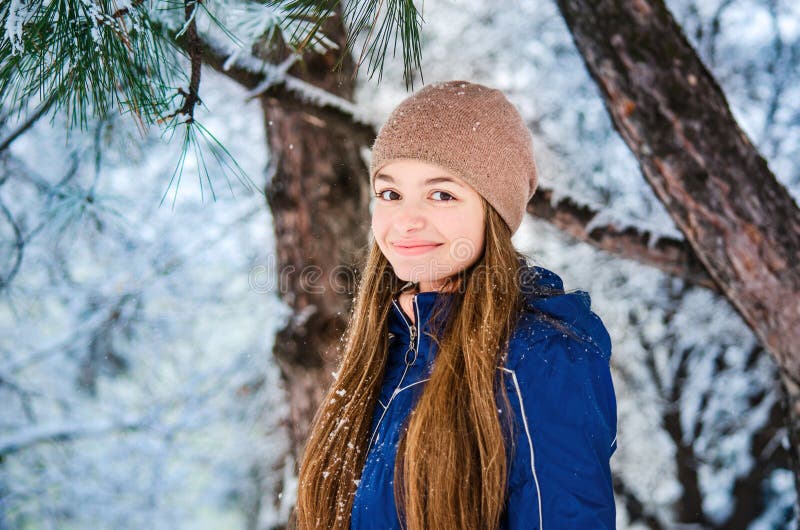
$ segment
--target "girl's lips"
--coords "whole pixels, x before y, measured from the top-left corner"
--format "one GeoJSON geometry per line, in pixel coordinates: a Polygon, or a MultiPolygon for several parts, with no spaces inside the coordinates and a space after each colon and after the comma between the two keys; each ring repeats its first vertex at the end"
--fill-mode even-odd
{"type": "Polygon", "coordinates": [[[423,245],[410,247],[405,247],[393,245],[394,250],[399,254],[409,256],[413,256],[423,254],[428,252],[442,245],[440,244],[423,245]]]}

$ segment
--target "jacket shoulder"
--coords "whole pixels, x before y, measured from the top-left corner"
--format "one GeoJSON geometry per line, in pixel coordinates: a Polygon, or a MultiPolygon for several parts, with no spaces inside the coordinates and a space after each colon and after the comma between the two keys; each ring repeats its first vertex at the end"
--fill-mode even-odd
{"type": "Polygon", "coordinates": [[[527,305],[521,312],[511,336],[505,366],[511,369],[524,369],[527,365],[538,363],[555,366],[562,363],[574,364],[598,359],[609,363],[611,355],[611,343],[609,334],[601,318],[589,309],[590,305],[589,295],[582,290],[570,294],[559,296],[560,300],[549,300],[538,302],[536,308],[527,305]]]}
{"type": "Polygon", "coordinates": [[[616,447],[617,414],[615,393],[610,364],[610,353],[602,345],[604,338],[592,334],[566,333],[549,321],[520,329],[520,333],[510,345],[504,381],[513,411],[515,428],[513,458],[509,480],[512,490],[522,492],[527,488],[542,496],[543,506],[551,506],[542,516],[554,523],[569,514],[580,512],[582,518],[593,521],[575,528],[613,528],[614,507],[609,460],[616,447]],[[603,517],[603,525],[594,519],[603,517]]]}

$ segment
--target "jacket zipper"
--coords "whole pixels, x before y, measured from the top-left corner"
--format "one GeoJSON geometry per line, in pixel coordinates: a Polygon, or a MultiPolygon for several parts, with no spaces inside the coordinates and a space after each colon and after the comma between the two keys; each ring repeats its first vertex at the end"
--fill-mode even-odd
{"type": "Polygon", "coordinates": [[[419,338],[417,326],[419,322],[419,312],[416,295],[412,299],[416,324],[409,322],[406,316],[393,298],[392,302],[398,309],[404,321],[409,329],[410,337],[408,350],[405,353],[404,362],[405,360],[405,367],[402,375],[391,395],[378,421],[371,437],[367,453],[371,449],[383,418],[402,384],[409,367],[417,360],[419,345],[419,338]],[[413,358],[409,359],[409,353],[413,353],[413,358]]]}
{"type": "MultiPolygon", "coordinates": [[[[406,352],[405,359],[406,366],[412,364],[416,361],[419,345],[419,339],[417,335],[417,325],[408,321],[406,316],[395,300],[392,301],[397,306],[404,321],[409,329],[410,335],[409,348],[406,352]],[[413,352],[414,356],[409,362],[408,355],[409,352],[413,352]]],[[[419,312],[416,294],[412,299],[412,304],[414,309],[415,321],[418,325],[419,321],[419,312]]]]}

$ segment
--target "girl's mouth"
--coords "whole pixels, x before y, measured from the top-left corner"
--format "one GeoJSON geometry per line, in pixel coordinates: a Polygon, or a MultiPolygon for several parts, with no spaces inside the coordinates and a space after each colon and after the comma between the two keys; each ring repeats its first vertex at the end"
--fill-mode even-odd
{"type": "Polygon", "coordinates": [[[423,254],[428,252],[442,245],[441,242],[437,244],[423,245],[407,246],[403,246],[393,245],[394,250],[399,254],[409,256],[414,256],[423,254]]]}

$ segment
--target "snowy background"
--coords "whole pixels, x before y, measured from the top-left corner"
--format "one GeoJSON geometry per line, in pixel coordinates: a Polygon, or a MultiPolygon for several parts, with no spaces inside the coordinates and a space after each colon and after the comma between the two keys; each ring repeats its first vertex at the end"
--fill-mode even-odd
{"type": "MultiPolygon", "coordinates": [[[[199,184],[191,156],[178,189],[169,186],[180,142],[165,143],[156,129],[143,137],[128,117],[116,117],[67,134],[63,116],[41,120],[0,155],[0,269],[5,277],[15,266],[18,228],[26,241],[13,281],[0,290],[0,528],[117,529],[263,529],[286,518],[286,511],[259,505],[256,483],[276,481],[287,440],[282,425],[287,409],[270,354],[274,335],[288,313],[261,273],[275,256],[271,219],[264,197],[214,174],[216,201],[199,184]]],[[[613,339],[612,365],[619,410],[618,448],[611,469],[651,511],[666,523],[682,490],[676,471],[676,443],[690,446],[696,456],[704,512],[711,522],[721,524],[734,509],[733,484],[752,470],[751,438],[766,423],[777,396],[775,365],[725,299],[637,263],[619,259],[568,238],[547,223],[527,217],[513,241],[538,263],[561,274],[568,289],[586,289],[613,339]],[[664,417],[677,411],[681,440],[664,428],[664,417]]],[[[502,89],[520,110],[532,130],[542,184],[603,211],[602,220],[681,238],[643,178],[635,161],[615,132],[554,3],[542,0],[490,2],[430,0],[423,5],[423,80],[467,79],[502,89]]],[[[726,94],[737,120],[796,199],[800,194],[800,5],[792,1],[675,0],[666,2],[726,94]]],[[[260,107],[236,83],[207,68],[202,74],[200,118],[262,189],[269,157],[260,107]]],[[[406,94],[400,59],[388,57],[380,85],[361,71],[355,103],[377,128],[406,94]]],[[[791,472],[776,468],[762,486],[769,502],[752,530],[784,528],[795,496],[791,472]]],[[[618,528],[646,528],[628,524],[626,507],[618,501],[618,528]]],[[[767,448],[772,450],[788,442],[780,432],[767,448]]],[[[16,126],[6,122],[0,139],[16,126]]]]}

